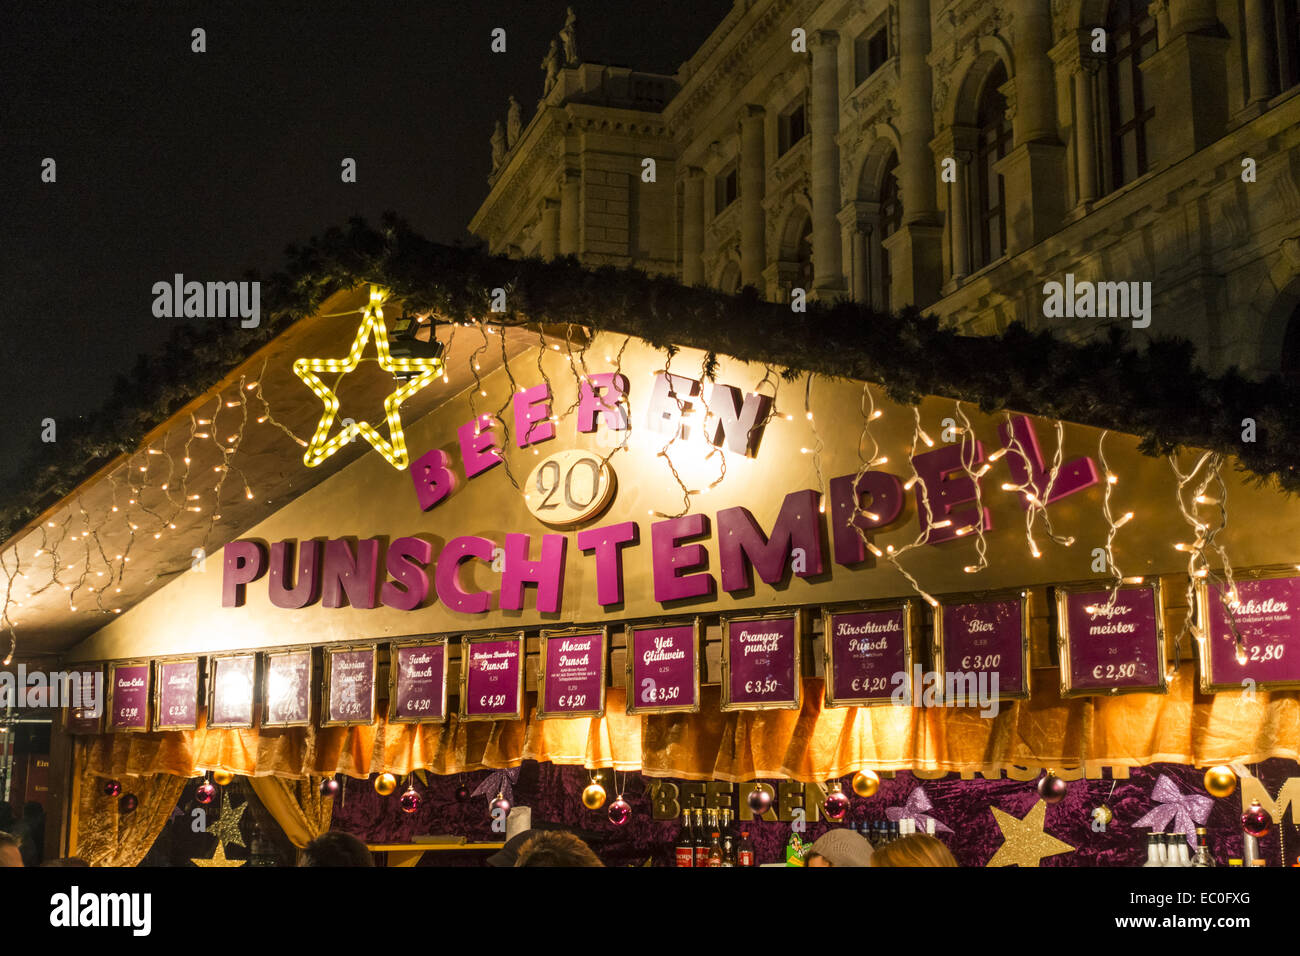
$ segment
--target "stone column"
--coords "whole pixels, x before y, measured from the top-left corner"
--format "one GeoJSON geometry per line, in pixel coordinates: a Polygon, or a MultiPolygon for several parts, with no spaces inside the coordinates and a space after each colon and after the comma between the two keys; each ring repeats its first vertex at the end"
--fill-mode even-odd
{"type": "Polygon", "coordinates": [[[579,253],[580,231],[581,176],[578,170],[566,169],[561,175],[560,236],[560,255],[575,255],[579,253]]]}
{"type": "Polygon", "coordinates": [[[547,260],[554,259],[558,253],[560,233],[560,201],[553,199],[544,199],[542,203],[540,245],[540,255],[547,260]]]}
{"type": "Polygon", "coordinates": [[[1144,75],[1147,102],[1155,104],[1154,115],[1148,127],[1148,151],[1154,163],[1169,164],[1179,161],[1220,138],[1226,129],[1228,116],[1227,102],[1226,51],[1231,41],[1224,35],[1215,15],[1213,0],[1169,0],[1168,41],[1162,32],[1160,49],[1139,66],[1144,75]]]}
{"type": "Polygon", "coordinates": [[[740,129],[739,187],[741,208],[741,284],[762,288],[762,272],[766,264],[764,244],[765,229],[763,204],[765,171],[764,162],[764,108],[754,105],[748,105],[743,108],[740,129]]]}
{"type": "Polygon", "coordinates": [[[1275,36],[1269,25],[1269,18],[1267,14],[1267,0],[1245,0],[1245,20],[1243,27],[1247,43],[1249,94],[1246,102],[1248,108],[1262,109],[1265,103],[1277,93],[1269,67],[1275,36]]]}
{"type": "Polygon", "coordinates": [[[1015,85],[1016,110],[1014,119],[1015,145],[1030,142],[1058,140],[1055,104],[1055,84],[1049,51],[1052,33],[1050,5],[1042,0],[1014,0],[1013,45],[1016,66],[1015,85]]]}
{"type": "Polygon", "coordinates": [[[1063,38],[1051,52],[1051,56],[1063,74],[1070,77],[1073,91],[1073,129],[1077,195],[1076,208],[1084,209],[1098,197],[1100,178],[1097,136],[1097,106],[1096,85],[1100,62],[1090,51],[1091,31],[1086,28],[1075,34],[1070,34],[1063,38]]]}
{"type": "Polygon", "coordinates": [[[956,182],[949,184],[950,241],[952,252],[951,280],[959,280],[969,274],[971,261],[969,243],[970,236],[969,215],[970,164],[974,154],[970,149],[953,148],[952,155],[956,162],[956,182]]]}
{"type": "Polygon", "coordinates": [[[841,227],[844,245],[850,250],[849,290],[853,300],[876,307],[880,305],[879,284],[880,265],[873,238],[879,228],[879,202],[855,201],[846,202],[837,217],[841,227]]]}
{"type": "Polygon", "coordinates": [[[839,205],[838,135],[838,68],[837,53],[839,37],[835,31],[819,30],[811,36],[812,70],[810,172],[811,185],[814,291],[830,294],[843,291],[843,278],[840,273],[842,252],[841,239],[836,217],[839,205]]]}
{"type": "Polygon", "coordinates": [[[682,237],[683,243],[682,282],[686,285],[705,285],[703,260],[704,238],[704,172],[696,167],[689,167],[683,182],[683,214],[682,237]]]}

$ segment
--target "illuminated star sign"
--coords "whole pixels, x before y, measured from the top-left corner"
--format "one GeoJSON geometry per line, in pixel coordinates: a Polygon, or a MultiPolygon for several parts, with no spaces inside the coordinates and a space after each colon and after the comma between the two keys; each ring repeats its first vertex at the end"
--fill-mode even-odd
{"type": "Polygon", "coordinates": [[[304,462],[309,468],[319,465],[359,433],[397,469],[406,469],[409,461],[400,415],[400,405],[442,373],[442,361],[438,358],[403,358],[394,360],[390,353],[381,306],[387,291],[372,285],[369,304],[346,359],[299,358],[293,363],[293,371],[324,402],[324,411],[304,456],[304,462]],[[328,437],[339,407],[337,395],[315,374],[320,372],[349,373],[358,368],[364,348],[373,334],[380,367],[391,373],[419,373],[403,383],[384,400],[390,438],[386,441],[369,423],[362,421],[347,425],[333,438],[328,437]]]}

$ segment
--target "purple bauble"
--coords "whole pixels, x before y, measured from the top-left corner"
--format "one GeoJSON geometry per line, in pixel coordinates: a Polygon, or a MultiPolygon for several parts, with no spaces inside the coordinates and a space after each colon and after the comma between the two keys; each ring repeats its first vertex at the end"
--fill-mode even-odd
{"type": "Polygon", "coordinates": [[[767,790],[757,787],[749,792],[747,800],[750,809],[754,815],[761,816],[770,810],[772,802],[772,796],[767,790]]]}
{"type": "Polygon", "coordinates": [[[613,825],[620,826],[625,825],[631,817],[632,809],[628,803],[620,796],[609,804],[608,809],[608,818],[613,825]]]}
{"type": "Polygon", "coordinates": [[[412,786],[408,786],[408,790],[404,791],[399,800],[400,806],[403,812],[408,813],[413,813],[417,811],[421,804],[421,796],[414,790],[412,786]]]}
{"type": "Polygon", "coordinates": [[[322,780],[319,790],[322,797],[334,797],[338,796],[340,789],[340,784],[336,778],[331,777],[322,780]]]}
{"type": "Polygon", "coordinates": [[[827,795],[823,808],[825,816],[832,821],[838,822],[843,819],[850,807],[851,803],[847,795],[840,789],[836,789],[827,795]]]}
{"type": "Polygon", "coordinates": [[[512,808],[512,803],[501,795],[491,803],[491,811],[501,810],[503,819],[508,816],[512,808]]]}
{"type": "Polygon", "coordinates": [[[216,788],[209,782],[205,780],[196,790],[195,797],[198,802],[205,805],[210,804],[216,795],[216,788]]]}
{"type": "Polygon", "coordinates": [[[471,795],[468,787],[464,784],[460,784],[455,791],[455,798],[458,802],[463,803],[467,801],[471,795]]]}
{"type": "Polygon", "coordinates": [[[1059,803],[1065,797],[1067,790],[1067,785],[1066,781],[1052,773],[1049,772],[1038,781],[1037,789],[1041,797],[1047,804],[1052,805],[1059,803]]]}
{"type": "Polygon", "coordinates": [[[132,813],[138,806],[138,799],[134,794],[128,793],[120,797],[119,802],[119,813],[132,813]]]}
{"type": "Polygon", "coordinates": [[[103,793],[107,796],[112,797],[116,797],[120,796],[122,789],[121,783],[117,779],[106,780],[103,786],[103,793]]]}
{"type": "Polygon", "coordinates": [[[1260,838],[1266,835],[1269,829],[1270,818],[1257,800],[1251,803],[1249,808],[1242,816],[1242,825],[1245,832],[1253,837],[1260,838]]]}

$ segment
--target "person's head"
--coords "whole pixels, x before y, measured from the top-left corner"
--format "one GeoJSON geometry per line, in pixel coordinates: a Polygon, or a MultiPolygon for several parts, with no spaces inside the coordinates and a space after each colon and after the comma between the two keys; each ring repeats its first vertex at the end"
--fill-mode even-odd
{"type": "Polygon", "coordinates": [[[35,801],[29,801],[24,804],[23,811],[23,820],[34,820],[44,815],[44,809],[43,805],[35,801]]]}
{"type": "Polygon", "coordinates": [[[364,842],[351,834],[339,831],[330,831],[314,839],[304,848],[301,866],[306,867],[374,867],[373,855],[364,842]]]}
{"type": "Polygon", "coordinates": [[[0,831],[7,831],[14,821],[14,815],[12,807],[9,803],[0,800],[0,831]]]}
{"type": "Polygon", "coordinates": [[[0,868],[15,867],[20,868],[24,866],[18,838],[6,832],[0,832],[0,868]]]}
{"type": "Polygon", "coordinates": [[[539,831],[527,829],[508,838],[501,849],[489,856],[485,862],[489,867],[514,867],[517,863],[520,851],[526,842],[539,831]]]}
{"type": "Polygon", "coordinates": [[[600,867],[604,865],[587,844],[575,835],[562,831],[542,831],[532,834],[519,850],[515,866],[576,867],[600,867]]]}
{"type": "Polygon", "coordinates": [[[958,865],[948,848],[936,838],[927,834],[909,834],[876,849],[871,865],[878,867],[954,867],[958,865]]]}
{"type": "Polygon", "coordinates": [[[812,844],[805,862],[806,867],[865,867],[871,865],[873,849],[869,841],[855,830],[844,828],[838,828],[828,831],[812,844]]]}

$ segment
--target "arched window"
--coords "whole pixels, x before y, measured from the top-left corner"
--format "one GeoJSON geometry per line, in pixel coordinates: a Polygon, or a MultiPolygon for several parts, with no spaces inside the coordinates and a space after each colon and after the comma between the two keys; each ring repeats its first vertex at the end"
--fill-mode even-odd
{"type": "Polygon", "coordinates": [[[978,103],[977,117],[978,135],[970,194],[972,207],[970,221],[974,240],[971,244],[972,270],[977,270],[1002,257],[1006,247],[1005,190],[1003,179],[994,168],[998,161],[1009,153],[1013,137],[1013,127],[1007,115],[1005,98],[998,88],[1008,81],[1005,66],[999,61],[986,79],[978,103]]]}
{"type": "MultiPolygon", "coordinates": [[[[901,228],[903,212],[901,195],[897,176],[898,172],[898,153],[891,153],[884,170],[879,196],[879,212],[882,242],[901,228]]],[[[882,243],[881,252],[881,305],[886,312],[891,308],[891,287],[892,273],[888,249],[882,243]]]]}
{"type": "Polygon", "coordinates": [[[718,285],[720,291],[729,294],[734,294],[739,291],[741,274],[739,265],[734,261],[729,261],[725,267],[720,277],[718,285]]]}
{"type": "Polygon", "coordinates": [[[1112,0],[1108,18],[1108,32],[1113,49],[1107,74],[1109,107],[1110,141],[1109,190],[1116,189],[1142,176],[1149,168],[1146,130],[1155,110],[1144,89],[1144,78],[1139,65],[1157,50],[1157,21],[1148,12],[1150,0],[1112,0]]]}

